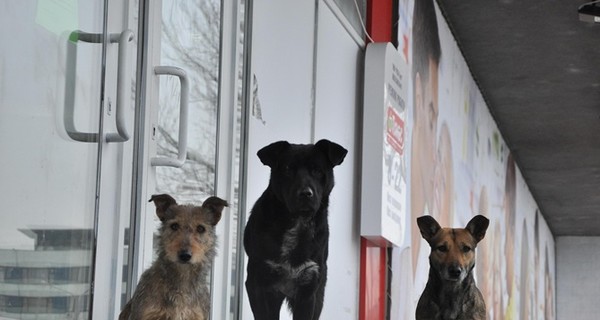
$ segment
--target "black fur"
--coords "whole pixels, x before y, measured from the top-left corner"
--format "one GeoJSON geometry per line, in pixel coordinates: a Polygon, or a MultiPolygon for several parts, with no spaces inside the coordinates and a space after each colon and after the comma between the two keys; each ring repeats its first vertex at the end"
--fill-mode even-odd
{"type": "Polygon", "coordinates": [[[325,140],[319,140],[316,144],[301,145],[280,141],[269,145],[258,151],[257,155],[263,163],[271,168],[271,175],[268,187],[254,205],[244,233],[244,244],[248,259],[246,287],[254,317],[258,320],[279,319],[279,314],[282,303],[286,298],[295,320],[309,320],[318,319],[322,310],[327,273],[328,241],[329,236],[328,213],[329,196],[334,185],[333,167],[342,163],[348,151],[335,143],[325,140]]]}

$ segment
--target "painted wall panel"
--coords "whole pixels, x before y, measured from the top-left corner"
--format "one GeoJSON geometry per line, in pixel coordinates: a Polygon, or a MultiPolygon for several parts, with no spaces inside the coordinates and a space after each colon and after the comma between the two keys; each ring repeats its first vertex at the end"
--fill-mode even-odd
{"type": "Polygon", "coordinates": [[[429,0],[400,0],[398,37],[399,49],[410,64],[410,85],[408,96],[407,153],[409,193],[406,200],[410,209],[406,217],[408,232],[403,244],[393,249],[391,273],[392,292],[391,319],[414,319],[416,304],[427,282],[429,246],[421,237],[415,221],[419,215],[432,215],[443,226],[464,227],[475,214],[484,214],[491,222],[486,236],[479,245],[475,271],[477,281],[486,301],[489,319],[554,319],[554,240],[507,146],[502,137],[446,23],[434,2],[429,0]]]}

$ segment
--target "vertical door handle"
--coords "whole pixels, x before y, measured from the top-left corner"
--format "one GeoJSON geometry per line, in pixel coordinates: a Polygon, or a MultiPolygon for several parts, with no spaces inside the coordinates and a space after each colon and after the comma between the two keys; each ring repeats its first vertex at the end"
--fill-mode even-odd
{"type": "MultiPolygon", "coordinates": [[[[92,33],[88,33],[77,30],[70,33],[66,57],[67,61],[67,66],[65,92],[65,107],[63,117],[64,126],[67,133],[71,139],[81,142],[99,142],[98,133],[91,133],[81,132],[76,129],[74,124],[75,82],[77,54],[75,45],[79,41],[90,43],[103,43],[104,38],[102,34],[92,33]]],[[[124,117],[126,100],[127,84],[126,73],[127,60],[129,53],[128,43],[132,40],[134,36],[132,30],[126,30],[120,33],[109,34],[109,43],[119,43],[117,79],[117,92],[116,121],[117,133],[108,133],[105,138],[105,142],[123,142],[129,140],[129,135],[127,131],[124,117]]]]}
{"type": "Polygon", "coordinates": [[[106,142],[126,142],[130,137],[126,127],[125,118],[125,106],[130,104],[127,103],[130,97],[126,94],[129,92],[128,87],[129,82],[127,78],[127,71],[129,52],[129,47],[128,43],[135,37],[132,31],[128,29],[118,34],[110,34],[110,42],[118,42],[119,45],[118,52],[117,83],[117,103],[115,113],[116,111],[116,123],[117,133],[108,133],[106,136],[106,142]]]}
{"type": "Polygon", "coordinates": [[[186,71],[178,67],[166,66],[156,66],[153,71],[157,75],[169,75],[178,77],[180,82],[180,114],[179,125],[178,148],[178,154],[177,158],[173,158],[160,156],[151,157],[151,166],[168,166],[180,168],[185,162],[187,155],[188,122],[189,98],[189,83],[186,71]]]}

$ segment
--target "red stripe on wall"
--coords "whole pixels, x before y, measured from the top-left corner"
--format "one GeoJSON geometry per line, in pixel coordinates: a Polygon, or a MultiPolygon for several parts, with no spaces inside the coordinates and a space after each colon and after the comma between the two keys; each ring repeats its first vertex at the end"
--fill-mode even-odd
{"type": "Polygon", "coordinates": [[[371,37],[375,42],[392,42],[392,20],[393,0],[367,0],[367,31],[371,37]]]}
{"type": "Polygon", "coordinates": [[[359,320],[381,320],[385,319],[386,313],[386,286],[387,282],[386,275],[386,257],[387,251],[385,247],[380,247],[364,238],[361,238],[361,256],[360,275],[359,320]]]}

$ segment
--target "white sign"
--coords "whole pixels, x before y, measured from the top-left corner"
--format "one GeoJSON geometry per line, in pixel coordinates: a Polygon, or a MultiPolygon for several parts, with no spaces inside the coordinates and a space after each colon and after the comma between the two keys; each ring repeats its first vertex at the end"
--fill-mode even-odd
{"type": "Polygon", "coordinates": [[[390,246],[400,246],[405,232],[405,217],[407,213],[407,172],[405,146],[406,132],[406,103],[408,91],[408,66],[400,53],[389,43],[372,43],[367,46],[365,61],[365,70],[363,116],[362,192],[361,201],[361,236],[381,245],[390,246]]]}

